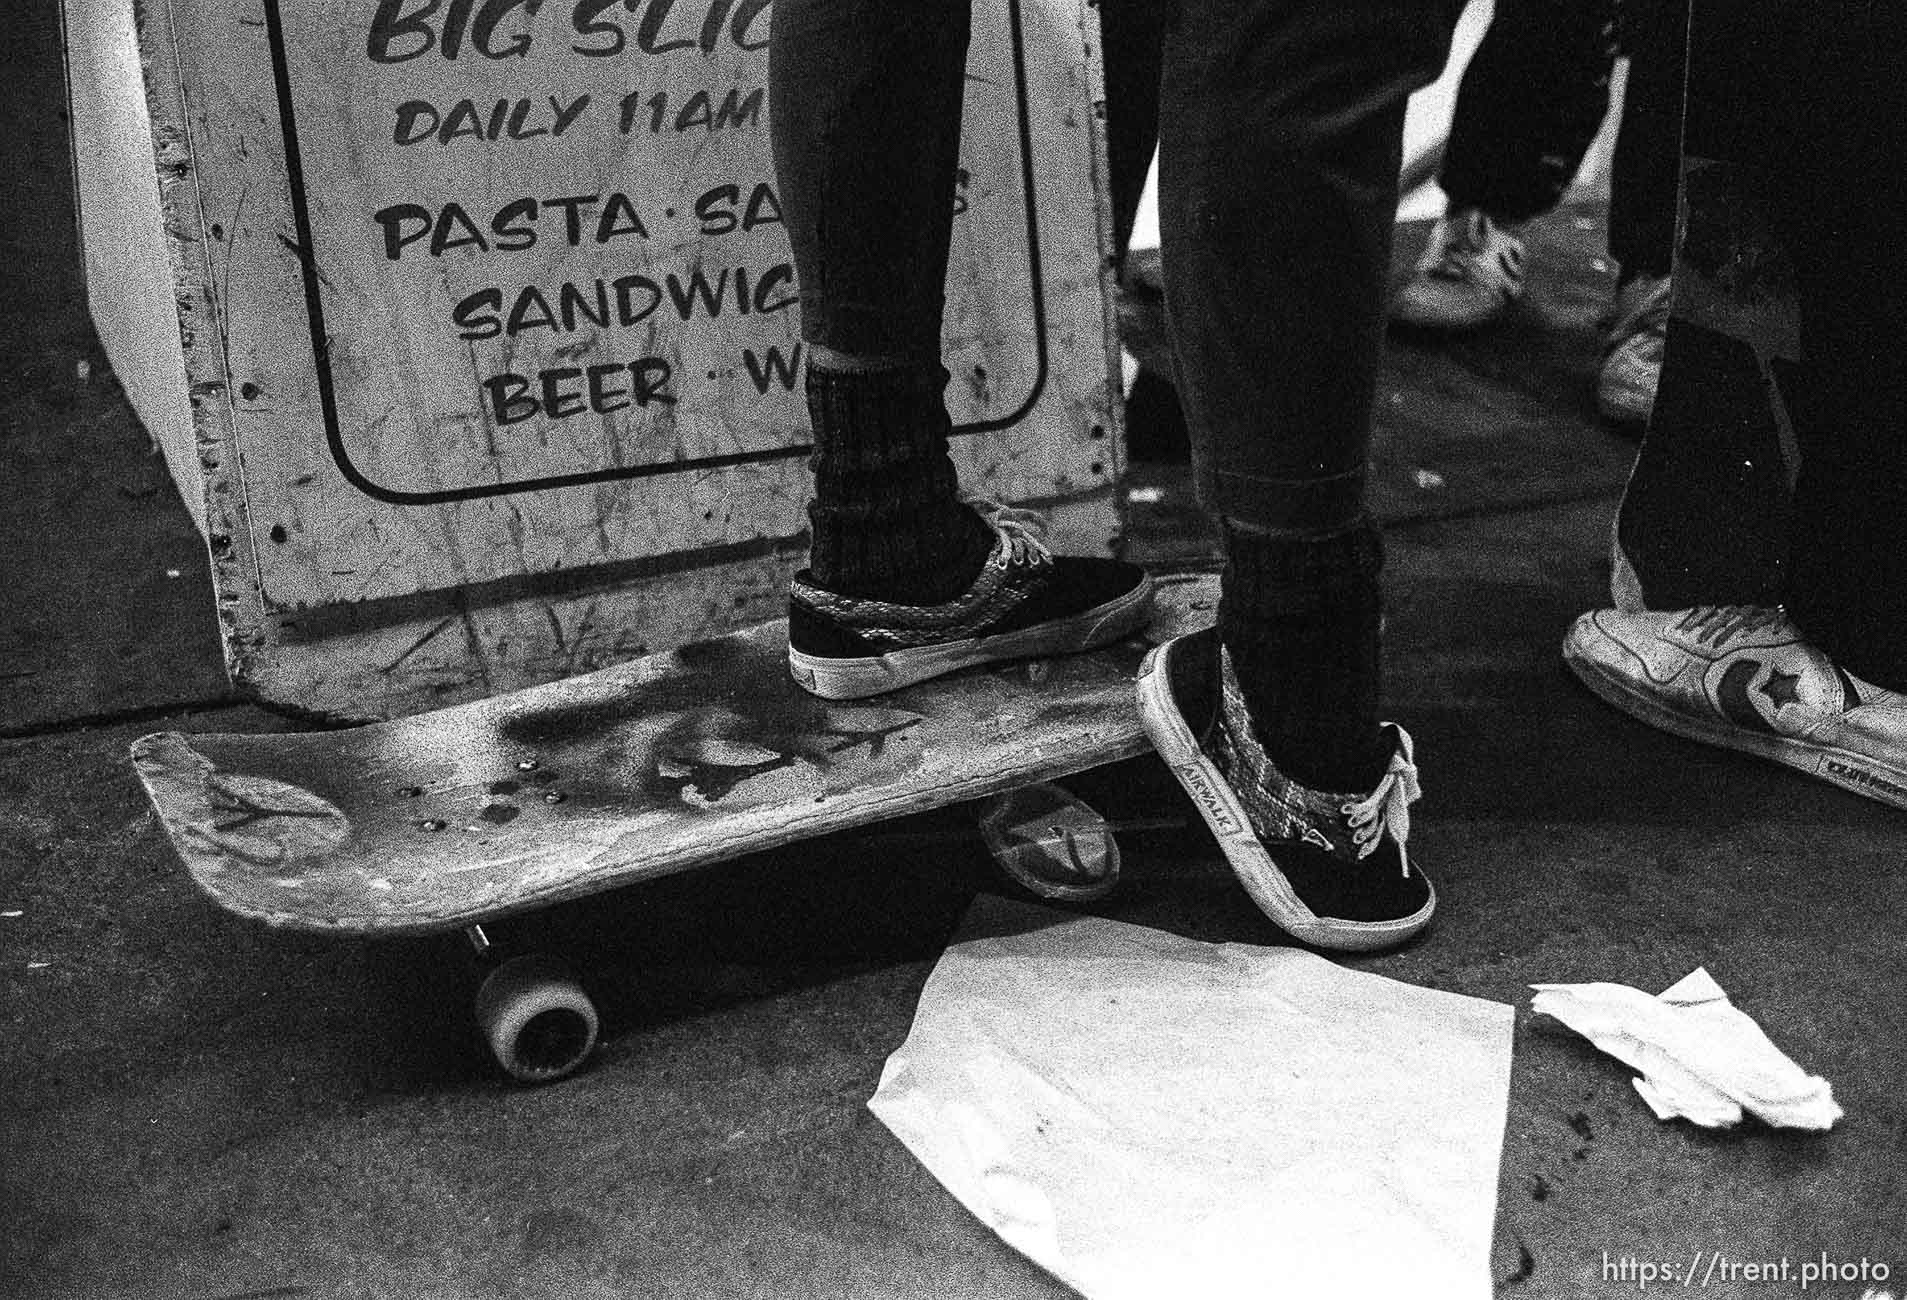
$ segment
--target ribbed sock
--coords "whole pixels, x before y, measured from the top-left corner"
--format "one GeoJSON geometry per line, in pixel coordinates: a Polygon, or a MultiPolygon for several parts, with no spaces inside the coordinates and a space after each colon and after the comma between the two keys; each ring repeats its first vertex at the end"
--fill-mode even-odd
{"type": "Polygon", "coordinates": [[[808,509],[812,528],[811,570],[816,584],[835,593],[924,605],[948,601],[972,584],[994,544],[991,530],[958,496],[957,475],[946,446],[950,425],[942,397],[947,373],[937,365],[834,370],[809,365],[805,384],[814,435],[813,470],[815,496],[808,509]]]}
{"type": "Polygon", "coordinates": [[[1229,552],[1219,616],[1220,637],[1230,654],[1255,730],[1273,762],[1285,774],[1310,788],[1345,793],[1368,792],[1381,780],[1391,755],[1390,737],[1379,725],[1382,541],[1377,525],[1366,515],[1348,529],[1317,538],[1262,533],[1231,520],[1226,521],[1229,552]]]}

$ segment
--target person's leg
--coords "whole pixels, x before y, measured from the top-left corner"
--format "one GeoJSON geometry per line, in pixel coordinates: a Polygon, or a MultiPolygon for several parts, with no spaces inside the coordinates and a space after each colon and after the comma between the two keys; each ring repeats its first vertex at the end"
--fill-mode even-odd
{"type": "MultiPolygon", "coordinates": [[[[1421,875],[1402,866],[1402,832],[1382,847],[1346,829],[1343,812],[1364,796],[1398,812],[1415,790],[1406,739],[1378,721],[1381,538],[1362,500],[1407,96],[1435,76],[1446,54],[1455,6],[1406,0],[1183,0],[1168,36],[1162,98],[1161,213],[1168,305],[1202,499],[1223,520],[1229,549],[1217,638],[1173,643],[1141,689],[1155,736],[1173,758],[1174,729],[1190,730],[1247,807],[1260,844],[1276,856],[1275,881],[1244,865],[1221,828],[1221,841],[1261,906],[1299,937],[1336,946],[1369,946],[1406,937],[1428,921],[1434,901],[1421,875]],[[1280,910],[1279,899],[1293,891],[1315,916],[1280,910]]],[[[1172,762],[1203,803],[1197,758],[1172,762]]]]}
{"type": "MultiPolygon", "coordinates": [[[[1675,565],[1673,551],[1710,549],[1701,529],[1634,539],[1652,552],[1652,572],[1666,575],[1652,604],[1740,601],[1742,587],[1780,582],[1789,611],[1808,638],[1851,671],[1894,689],[1907,689],[1907,586],[1891,579],[1907,555],[1907,374],[1897,359],[1899,340],[1907,335],[1907,242],[1899,237],[1899,214],[1907,200],[1907,144],[1898,129],[1907,94],[1907,12],[1855,2],[1799,7],[1777,0],[1697,0],[1688,113],[1689,151],[1731,165],[1740,205],[1751,205],[1767,217],[1774,249],[1741,247],[1739,237],[1699,239],[1703,259],[1721,292],[1737,294],[1751,317],[1759,300],[1790,291],[1779,268],[1792,266],[1801,355],[1799,365],[1771,362],[1794,434],[1793,508],[1771,511],[1742,487],[1767,495],[1766,473],[1750,476],[1737,466],[1771,460],[1772,421],[1751,338],[1719,340],[1736,360],[1737,386],[1762,411],[1753,442],[1709,454],[1712,508],[1752,522],[1786,524],[1786,536],[1725,550],[1769,557],[1737,582],[1725,555],[1712,564],[1695,555],[1675,565]],[[1704,592],[1672,580],[1678,566],[1703,577],[1704,592]]],[[[1656,517],[1675,511],[1700,467],[1687,464],[1679,474],[1658,466],[1649,487],[1665,500],[1656,517]]],[[[1687,441],[1712,429],[1713,410],[1697,408],[1651,431],[1651,440],[1687,441]]],[[[1673,364],[1683,321],[1670,338],[1673,364]]]]}
{"type": "Polygon", "coordinates": [[[1462,77],[1439,178],[1449,206],[1430,234],[1413,275],[1400,289],[1391,311],[1399,325],[1436,330],[1472,329],[1499,320],[1522,295],[1524,246],[1509,228],[1552,209],[1563,195],[1606,114],[1613,49],[1613,14],[1609,0],[1498,0],[1491,23],[1462,77]]]}
{"type": "MultiPolygon", "coordinates": [[[[1907,148],[1892,125],[1901,119],[1863,100],[1888,129],[1860,142],[1838,142],[1810,168],[1795,167],[1772,212],[1795,267],[1803,361],[1788,400],[1801,462],[1795,488],[1786,604],[1802,632],[1841,667],[1871,684],[1907,692],[1907,427],[1907,370],[1899,355],[1907,330],[1907,246],[1899,217],[1907,200],[1907,148]]],[[[1842,75],[1907,85],[1906,30],[1872,33],[1891,45],[1864,68],[1859,52],[1833,62],[1842,75]]],[[[1805,96],[1801,108],[1823,115],[1812,120],[1839,123],[1857,109],[1805,96]]]]}
{"type": "Polygon", "coordinates": [[[959,501],[955,471],[947,452],[940,339],[970,20],[967,0],[923,0],[903,6],[879,0],[780,0],[776,7],[768,72],[777,183],[800,283],[802,335],[810,353],[806,383],[814,435],[811,569],[821,587],[847,595],[941,600],[964,588],[987,558],[991,535],[959,501]]]}
{"type": "Polygon", "coordinates": [[[1672,271],[1680,165],[1683,87],[1687,64],[1688,0],[1622,0],[1617,34],[1630,61],[1612,170],[1609,218],[1609,249],[1625,282],[1637,277],[1667,279],[1672,271]]]}
{"type": "Polygon", "coordinates": [[[1132,462],[1184,462],[1187,456],[1184,423],[1168,374],[1154,366],[1163,331],[1156,277],[1128,257],[1128,246],[1157,142],[1161,46],[1168,4],[1163,0],[1098,0],[1104,72],[1107,170],[1122,297],[1120,311],[1127,347],[1138,367],[1127,386],[1124,422],[1128,455],[1132,462]]]}
{"type": "Polygon", "coordinates": [[[1610,72],[1614,57],[1613,12],[1605,0],[1499,0],[1489,28],[1466,69],[1460,86],[1439,180],[1454,208],[1478,208],[1500,224],[1516,224],[1551,210],[1562,197],[1607,114],[1610,72]]]}
{"type": "Polygon", "coordinates": [[[1523,294],[1524,246],[1508,228],[1552,209],[1568,187],[1606,112],[1613,51],[1613,13],[1607,0],[1502,0],[1461,81],[1440,175],[1449,206],[1430,234],[1412,277],[1401,287],[1391,311],[1399,325],[1436,330],[1472,329],[1500,319],[1523,294]]]}
{"type": "Polygon", "coordinates": [[[1598,410],[1609,420],[1636,430],[1646,426],[1654,408],[1664,361],[1670,300],[1680,160],[1682,81],[1686,62],[1687,0],[1624,0],[1619,7],[1619,36],[1630,61],[1612,170],[1607,244],[1620,269],[1597,385],[1598,410]]]}
{"type": "MultiPolygon", "coordinates": [[[[1771,337],[1789,288],[1779,283],[1787,259],[1765,229],[1765,182],[1751,174],[1767,161],[1765,133],[1781,129],[1781,112],[1754,121],[1781,91],[1742,28],[1716,27],[1717,8],[1703,2],[1693,7],[1705,38],[1691,50],[1688,28],[1690,0],[1652,0],[1650,8],[1625,10],[1625,21],[1652,20],[1658,56],[1635,50],[1632,74],[1646,86],[1676,87],[1678,206],[1687,208],[1687,227],[1668,269],[1683,280],[1680,304],[1665,330],[1666,344],[1651,419],[1618,512],[1615,540],[1616,604],[1630,611],[1670,611],[1706,605],[1764,606],[1779,603],[1785,584],[1792,480],[1784,467],[1781,432],[1765,374],[1750,333],[1771,337]],[[1691,313],[1691,303],[1728,300],[1739,286],[1739,311],[1691,313]]],[[[1637,226],[1615,221],[1612,202],[1612,251],[1618,230],[1637,226]]],[[[1625,34],[1633,43],[1644,36],[1634,25],[1625,34]]]]}
{"type": "Polygon", "coordinates": [[[1233,545],[1224,626],[1274,756],[1310,781],[1344,789],[1369,785],[1388,752],[1376,725],[1377,531],[1364,509],[1363,492],[1395,206],[1403,108],[1408,94],[1434,76],[1447,44],[1446,5],[1357,0],[1311,5],[1185,0],[1168,41],[1163,111],[1161,215],[1170,318],[1178,347],[1180,389],[1194,436],[1201,495],[1226,524],[1233,545]]]}
{"type": "Polygon", "coordinates": [[[1106,147],[1115,254],[1124,257],[1157,142],[1161,51],[1166,7],[1164,0],[1100,0],[1099,14],[1106,115],[1106,147]]]}
{"type": "Polygon", "coordinates": [[[1907,195],[1907,151],[1896,131],[1907,74],[1907,20],[1897,10],[1857,3],[1802,7],[1771,0],[1695,0],[1687,120],[1686,227],[1675,270],[1679,294],[1699,284],[1708,324],[1685,320],[1686,300],[1671,323],[1662,397],[1622,512],[1620,541],[1638,579],[1624,607],[1582,615],[1565,641],[1565,658],[1587,686],[1616,707],[1674,734],[1759,755],[1891,805],[1907,809],[1907,594],[1895,579],[1907,550],[1907,379],[1894,356],[1907,319],[1897,286],[1907,274],[1907,252],[1893,227],[1907,195]],[[1784,360],[1793,343],[1767,321],[1767,304],[1791,297],[1798,308],[1800,362],[1784,360]],[[1770,393],[1778,393],[1794,436],[1782,446],[1770,393]],[[1716,528],[1687,527],[1691,510],[1706,510],[1716,528]],[[1716,426],[1717,408],[1736,409],[1734,428],[1716,426]]]}
{"type": "Polygon", "coordinates": [[[802,332],[809,354],[805,385],[814,438],[811,565],[790,585],[789,650],[791,673],[808,690],[835,699],[881,693],[976,663],[1088,649],[1129,635],[1146,621],[1151,586],[1141,570],[1110,560],[1054,557],[1028,521],[1003,510],[983,514],[962,500],[949,448],[940,333],[953,217],[970,21],[966,0],[779,0],[773,28],[769,85],[778,184],[801,290],[802,332]]]}

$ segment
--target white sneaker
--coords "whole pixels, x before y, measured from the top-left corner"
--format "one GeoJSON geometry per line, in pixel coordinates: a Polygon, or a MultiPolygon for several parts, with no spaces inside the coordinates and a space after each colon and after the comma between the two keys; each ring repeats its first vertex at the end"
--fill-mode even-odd
{"type": "Polygon", "coordinates": [[[1907,808],[1907,695],[1859,681],[1810,644],[1779,607],[1723,606],[1670,611],[1597,610],[1580,616],[1564,640],[1564,659],[1576,676],[1604,701],[1644,722],[1682,737],[1759,755],[1895,807],[1907,808]]]}
{"type": "Polygon", "coordinates": [[[1499,227],[1480,209],[1454,208],[1436,223],[1413,275],[1391,306],[1392,320],[1409,327],[1445,330],[1470,330],[1500,319],[1523,296],[1523,242],[1499,227]]]}
{"type": "Polygon", "coordinates": [[[1614,321],[1606,336],[1597,389],[1598,408],[1605,418],[1620,423],[1646,425],[1652,413],[1663,359],[1671,297],[1671,279],[1638,276],[1618,290],[1614,304],[1614,321]]]}

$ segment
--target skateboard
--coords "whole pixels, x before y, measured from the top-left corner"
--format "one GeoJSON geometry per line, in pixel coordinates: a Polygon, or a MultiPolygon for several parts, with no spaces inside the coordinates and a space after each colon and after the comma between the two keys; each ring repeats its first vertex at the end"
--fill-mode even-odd
{"type": "MultiPolygon", "coordinates": [[[[777,622],[502,697],[349,730],[276,735],[146,735],[132,746],[133,763],[168,838],[199,888],[221,909],[277,929],[378,937],[463,930],[481,954],[490,948],[483,924],[552,904],[887,819],[994,796],[981,825],[996,858],[1025,883],[1041,854],[1060,857],[1050,897],[1084,897],[1117,874],[1107,825],[1051,781],[1146,751],[1132,686],[1145,647],[1214,619],[1217,578],[1190,575],[1159,579],[1155,618],[1143,637],[1090,653],[974,669],[870,699],[831,703],[803,693],[788,677],[785,624],[777,622]]],[[[597,1016],[585,993],[551,958],[533,954],[496,965],[477,994],[477,1022],[506,1073],[529,1082],[562,1078],[583,1064],[596,1040],[597,1016]]]]}

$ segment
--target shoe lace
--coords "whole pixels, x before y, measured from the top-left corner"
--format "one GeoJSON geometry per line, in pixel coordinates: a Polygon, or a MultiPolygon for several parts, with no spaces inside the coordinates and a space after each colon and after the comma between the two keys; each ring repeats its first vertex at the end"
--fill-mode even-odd
{"type": "Polygon", "coordinates": [[[1690,608],[1675,625],[1677,629],[1694,634],[1698,643],[1717,647],[1733,636],[1759,630],[1785,620],[1786,612],[1783,606],[1724,605],[1690,608]]]}
{"type": "Polygon", "coordinates": [[[1393,753],[1386,773],[1371,795],[1363,799],[1345,803],[1341,808],[1351,826],[1353,839],[1360,861],[1375,852],[1386,833],[1398,844],[1402,876],[1409,877],[1410,867],[1406,845],[1410,826],[1409,805],[1421,797],[1421,786],[1410,737],[1398,726],[1399,743],[1393,753]]]}
{"type": "Polygon", "coordinates": [[[1009,505],[986,497],[968,496],[963,499],[998,534],[1006,539],[1009,563],[1046,563],[1052,560],[1052,551],[1045,539],[1047,519],[1043,513],[1009,505]]]}
{"type": "Polygon", "coordinates": [[[1484,251],[1487,243],[1488,218],[1480,209],[1466,214],[1462,220],[1451,225],[1441,251],[1441,256],[1431,269],[1431,274],[1438,278],[1450,280],[1466,280],[1472,277],[1476,257],[1484,251]]]}

